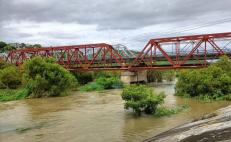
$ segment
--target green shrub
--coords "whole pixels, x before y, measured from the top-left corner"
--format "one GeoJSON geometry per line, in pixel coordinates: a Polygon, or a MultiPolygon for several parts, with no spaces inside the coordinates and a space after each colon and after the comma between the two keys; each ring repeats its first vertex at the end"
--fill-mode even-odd
{"type": "Polygon", "coordinates": [[[184,110],[189,107],[186,105],[182,105],[184,106],[178,106],[173,108],[159,107],[157,108],[155,114],[153,115],[159,117],[163,116],[167,116],[179,113],[179,112],[184,110]]]}
{"type": "Polygon", "coordinates": [[[0,59],[0,69],[3,69],[7,67],[8,66],[10,65],[5,62],[5,61],[0,59]]]}
{"type": "Polygon", "coordinates": [[[175,71],[174,70],[170,70],[168,71],[164,71],[163,76],[164,79],[168,81],[173,81],[175,77],[175,71]]]}
{"type": "Polygon", "coordinates": [[[121,80],[117,77],[107,77],[109,78],[104,77],[100,77],[98,78],[93,82],[91,82],[81,87],[80,86],[80,91],[98,91],[106,89],[113,89],[122,88],[123,86],[123,84],[121,80]]]}
{"type": "Polygon", "coordinates": [[[125,109],[127,109],[131,108],[136,114],[141,115],[142,112],[144,112],[147,114],[154,114],[158,105],[163,103],[164,101],[165,95],[162,93],[158,95],[154,94],[154,90],[153,89],[143,85],[129,85],[124,88],[121,97],[122,95],[122,99],[125,100],[125,109]]]}
{"type": "Polygon", "coordinates": [[[73,74],[76,78],[77,79],[79,84],[83,85],[93,81],[94,80],[93,73],[91,72],[74,72],[73,74]]]}
{"type": "Polygon", "coordinates": [[[121,88],[123,87],[123,83],[122,82],[119,78],[115,77],[111,77],[107,78],[103,77],[99,77],[101,78],[96,79],[96,83],[100,84],[99,85],[103,86],[104,89],[112,89],[121,88]]]}
{"type": "Polygon", "coordinates": [[[230,71],[231,67],[231,61],[226,57],[222,57],[219,61],[211,65],[207,68],[194,70],[184,70],[178,73],[178,80],[176,86],[176,95],[183,96],[187,95],[188,96],[193,97],[197,97],[202,100],[208,101],[213,100],[218,100],[225,99],[229,98],[228,95],[231,94],[231,75],[230,71]]]}
{"type": "Polygon", "coordinates": [[[0,92],[0,101],[9,101],[18,100],[26,98],[29,94],[29,90],[25,88],[20,88],[22,89],[1,89],[0,92]]]}
{"type": "Polygon", "coordinates": [[[2,89],[7,88],[14,89],[18,87],[21,83],[21,75],[18,69],[14,66],[10,66],[6,67],[4,69],[0,70],[0,88],[4,88],[2,89]]]}
{"type": "Polygon", "coordinates": [[[95,82],[91,82],[85,85],[80,87],[80,91],[88,92],[89,91],[100,91],[104,89],[103,86],[95,82]]]}
{"type": "Polygon", "coordinates": [[[68,90],[76,85],[76,80],[74,76],[60,65],[56,64],[52,58],[48,58],[44,59],[40,57],[36,57],[32,59],[27,61],[24,65],[24,79],[26,83],[27,88],[32,92],[31,97],[36,97],[36,98],[40,97],[55,96],[60,96],[65,94],[68,90]]]}
{"type": "Polygon", "coordinates": [[[148,71],[147,72],[147,78],[148,82],[162,82],[163,80],[163,72],[161,71],[154,71],[150,70],[148,71]]]}

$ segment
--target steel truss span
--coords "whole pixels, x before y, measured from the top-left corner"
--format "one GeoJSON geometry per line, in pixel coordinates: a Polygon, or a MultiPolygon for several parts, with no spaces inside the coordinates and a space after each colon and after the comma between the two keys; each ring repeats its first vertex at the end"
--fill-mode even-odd
{"type": "Polygon", "coordinates": [[[55,58],[57,63],[62,65],[66,68],[70,70],[128,70],[132,71],[141,70],[169,69],[186,68],[195,68],[206,67],[209,63],[223,55],[231,56],[231,32],[226,33],[221,33],[200,35],[196,35],[175,37],[152,39],[145,46],[141,52],[127,49],[124,45],[115,45],[113,46],[105,43],[93,44],[80,45],[64,46],[50,47],[38,48],[22,49],[14,50],[10,51],[5,58],[6,62],[13,63],[19,65],[35,56],[47,57],[51,57],[55,58]]]}

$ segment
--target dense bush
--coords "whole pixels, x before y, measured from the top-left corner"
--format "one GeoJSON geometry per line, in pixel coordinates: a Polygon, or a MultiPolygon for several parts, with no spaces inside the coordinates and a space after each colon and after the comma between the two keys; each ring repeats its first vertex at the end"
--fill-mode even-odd
{"type": "Polygon", "coordinates": [[[0,70],[0,88],[3,89],[7,88],[12,89],[14,89],[18,87],[21,83],[21,75],[18,69],[14,66],[7,66],[0,70]]]}
{"type": "Polygon", "coordinates": [[[8,66],[9,66],[5,61],[0,59],[0,69],[3,69],[7,67],[8,66]]]}
{"type": "Polygon", "coordinates": [[[167,70],[169,71],[164,71],[163,76],[163,78],[167,81],[173,81],[175,78],[175,71],[173,70],[167,70]]]}
{"type": "Polygon", "coordinates": [[[147,78],[148,82],[162,82],[163,80],[163,72],[161,71],[155,71],[149,70],[151,71],[147,71],[147,78]]]}
{"type": "Polygon", "coordinates": [[[80,87],[80,91],[86,92],[91,91],[99,91],[104,90],[103,86],[95,82],[91,82],[85,85],[80,87]]]}
{"type": "Polygon", "coordinates": [[[121,80],[117,77],[101,77],[97,78],[94,82],[91,82],[81,87],[80,88],[81,91],[97,91],[107,89],[111,89],[122,88],[123,86],[123,84],[121,80]]]}
{"type": "Polygon", "coordinates": [[[76,85],[76,80],[74,76],[60,65],[56,64],[52,58],[50,58],[44,59],[40,57],[36,57],[31,60],[28,60],[24,65],[24,80],[25,78],[27,88],[32,92],[31,97],[38,97],[55,96],[59,96],[65,94],[67,90],[76,85]]]}
{"type": "Polygon", "coordinates": [[[94,79],[94,74],[91,72],[73,72],[73,74],[76,78],[77,79],[79,84],[83,85],[93,81],[94,79]]]}
{"type": "Polygon", "coordinates": [[[125,100],[125,109],[127,109],[132,108],[135,113],[139,115],[141,115],[142,112],[144,112],[147,114],[154,114],[158,105],[163,103],[164,101],[165,96],[163,93],[156,95],[158,94],[154,94],[154,90],[153,89],[143,85],[129,85],[124,88],[122,94],[122,99],[125,100]]]}
{"type": "Polygon", "coordinates": [[[17,89],[1,89],[0,92],[0,101],[9,101],[18,100],[26,98],[29,94],[29,90],[25,88],[21,88],[17,89]]]}
{"type": "Polygon", "coordinates": [[[102,86],[103,86],[104,89],[112,89],[121,88],[123,87],[123,83],[122,82],[119,78],[115,77],[111,77],[107,78],[105,77],[101,77],[96,79],[96,83],[97,83],[102,86]]]}
{"type": "Polygon", "coordinates": [[[178,75],[178,81],[176,85],[176,95],[184,96],[188,96],[192,97],[199,96],[199,98],[205,98],[206,100],[213,99],[227,99],[231,98],[229,97],[231,93],[231,61],[227,58],[229,57],[222,57],[219,61],[211,65],[207,68],[203,69],[191,70],[187,70],[181,71],[178,75]]]}
{"type": "Polygon", "coordinates": [[[173,81],[175,77],[175,71],[171,70],[167,71],[160,70],[162,71],[156,70],[152,71],[152,70],[148,71],[147,72],[147,78],[148,82],[162,82],[164,80],[169,81],[173,81]]]}

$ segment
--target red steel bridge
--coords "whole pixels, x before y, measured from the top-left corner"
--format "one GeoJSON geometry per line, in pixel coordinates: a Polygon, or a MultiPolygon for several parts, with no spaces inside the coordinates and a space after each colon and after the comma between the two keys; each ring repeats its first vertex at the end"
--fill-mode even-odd
{"type": "Polygon", "coordinates": [[[142,51],[138,51],[128,50],[125,46],[121,45],[114,45],[114,46],[104,43],[94,44],[78,45],[64,46],[50,47],[38,48],[20,49],[11,51],[6,55],[5,60],[10,63],[14,63],[19,65],[35,56],[52,57],[56,59],[57,63],[62,65],[66,68],[70,70],[128,70],[132,71],[143,70],[168,69],[187,68],[195,68],[206,67],[210,63],[215,60],[219,58],[219,56],[226,55],[231,57],[231,32],[226,33],[222,33],[199,35],[195,35],[175,37],[152,39],[146,44],[142,51]]]}

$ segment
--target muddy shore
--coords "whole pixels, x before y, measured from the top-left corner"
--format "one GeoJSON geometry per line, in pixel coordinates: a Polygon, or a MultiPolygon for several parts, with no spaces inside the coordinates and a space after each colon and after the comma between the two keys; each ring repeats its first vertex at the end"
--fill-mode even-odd
{"type": "Polygon", "coordinates": [[[213,142],[217,141],[222,142],[231,142],[231,104],[230,106],[220,109],[213,113],[205,116],[197,120],[194,120],[193,122],[182,125],[167,131],[151,138],[144,140],[144,142],[213,142]]]}

